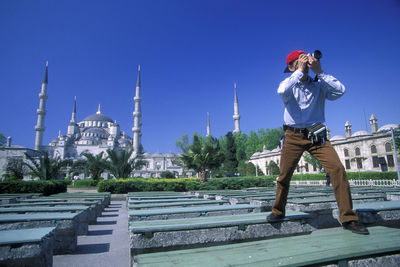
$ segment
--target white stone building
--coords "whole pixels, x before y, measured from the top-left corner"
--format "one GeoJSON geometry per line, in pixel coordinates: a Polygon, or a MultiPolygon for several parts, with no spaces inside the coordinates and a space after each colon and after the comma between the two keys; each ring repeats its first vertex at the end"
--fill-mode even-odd
{"type": "MultiPolygon", "coordinates": [[[[364,131],[358,131],[353,133],[349,122],[345,123],[346,136],[338,135],[330,138],[328,129],[328,137],[339,156],[346,170],[350,172],[363,171],[396,171],[394,157],[393,142],[391,133],[391,129],[399,128],[399,124],[389,124],[378,128],[378,123],[376,118],[373,114],[370,119],[372,132],[364,131]]],[[[257,152],[252,155],[249,161],[260,168],[265,174],[269,174],[268,166],[272,160],[279,166],[280,156],[281,149],[278,146],[275,150],[269,151],[265,149],[261,152],[257,152]]],[[[310,164],[306,162],[303,155],[298,164],[295,174],[308,173],[318,173],[319,171],[310,164]]]]}

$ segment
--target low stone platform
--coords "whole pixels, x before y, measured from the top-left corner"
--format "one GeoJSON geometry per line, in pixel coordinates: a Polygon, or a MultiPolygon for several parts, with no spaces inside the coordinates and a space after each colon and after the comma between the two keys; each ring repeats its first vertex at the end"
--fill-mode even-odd
{"type": "MultiPolygon", "coordinates": [[[[374,225],[379,225],[392,226],[400,228],[400,200],[394,200],[392,201],[385,201],[373,202],[354,204],[353,207],[358,217],[360,222],[367,224],[374,225]]],[[[339,219],[339,212],[336,208],[333,213],[334,218],[339,219]]]]}
{"type": "Polygon", "coordinates": [[[314,266],[382,266],[389,267],[400,266],[400,230],[383,227],[369,227],[370,235],[358,235],[346,230],[340,230],[303,236],[294,236],[281,238],[227,245],[147,254],[138,255],[134,257],[133,266],[153,267],[158,266],[168,267],[193,266],[221,267],[226,266],[314,266]]]}
{"type": "Polygon", "coordinates": [[[31,267],[44,266],[49,267],[53,266],[53,255],[54,235],[55,227],[45,227],[43,228],[12,230],[6,230],[0,231],[0,266],[19,267],[31,267]]]}
{"type": "Polygon", "coordinates": [[[209,200],[203,199],[201,200],[180,201],[163,203],[164,202],[156,203],[132,204],[128,204],[128,209],[156,209],[162,208],[183,207],[195,206],[212,205],[228,205],[230,201],[224,200],[209,200]]]}
{"type": "Polygon", "coordinates": [[[77,243],[78,221],[78,217],[79,213],[42,213],[40,214],[0,214],[0,230],[12,230],[47,227],[56,227],[55,232],[54,254],[58,254],[71,253],[76,249],[77,243]]]}
{"type": "Polygon", "coordinates": [[[300,212],[288,211],[284,221],[276,223],[268,223],[265,217],[271,213],[253,213],[225,216],[215,216],[195,218],[166,220],[162,220],[131,222],[129,225],[131,254],[134,255],[141,253],[166,249],[173,249],[187,247],[210,245],[241,241],[245,241],[263,238],[278,237],[290,235],[305,234],[311,233],[314,229],[311,225],[312,216],[308,214],[300,212]]]}
{"type": "Polygon", "coordinates": [[[189,218],[205,216],[215,216],[230,215],[247,213],[252,212],[260,212],[261,210],[259,206],[243,204],[236,205],[227,205],[190,207],[180,208],[169,208],[155,209],[133,210],[129,210],[129,221],[154,220],[176,219],[179,218],[189,218]]]}
{"type": "Polygon", "coordinates": [[[77,235],[86,235],[88,231],[88,225],[91,220],[92,223],[96,221],[95,211],[91,207],[85,206],[65,206],[52,207],[34,206],[32,207],[18,207],[4,208],[0,208],[0,214],[38,214],[40,217],[40,213],[62,212],[63,213],[79,213],[78,218],[78,229],[77,235]]]}

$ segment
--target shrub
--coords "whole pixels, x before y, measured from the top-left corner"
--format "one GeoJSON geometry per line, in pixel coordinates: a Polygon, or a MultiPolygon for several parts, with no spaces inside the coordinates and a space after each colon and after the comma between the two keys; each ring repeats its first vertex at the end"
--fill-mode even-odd
{"type": "Polygon", "coordinates": [[[263,187],[274,186],[274,178],[258,177],[234,177],[230,178],[212,178],[201,184],[199,178],[190,178],[168,179],[146,178],[121,179],[113,180],[105,180],[98,183],[97,188],[98,192],[124,193],[131,192],[154,191],[171,191],[184,192],[198,190],[212,190],[235,189],[241,189],[251,187],[263,187]]]}
{"type": "Polygon", "coordinates": [[[96,187],[98,183],[98,180],[90,179],[78,179],[80,180],[75,180],[74,185],[73,183],[73,187],[96,187]]]}
{"type": "Polygon", "coordinates": [[[38,180],[32,181],[10,180],[5,181],[0,181],[0,193],[41,193],[44,195],[48,195],[55,194],[67,191],[67,186],[68,182],[64,180],[38,180]]]}
{"type": "MultiPolygon", "coordinates": [[[[369,179],[376,180],[389,180],[398,179],[397,176],[397,172],[363,172],[357,173],[359,172],[346,172],[349,180],[371,180],[369,179]]],[[[325,180],[326,178],[326,173],[322,173],[312,174],[307,173],[302,175],[301,174],[297,174],[293,175],[292,180],[325,180]]]]}

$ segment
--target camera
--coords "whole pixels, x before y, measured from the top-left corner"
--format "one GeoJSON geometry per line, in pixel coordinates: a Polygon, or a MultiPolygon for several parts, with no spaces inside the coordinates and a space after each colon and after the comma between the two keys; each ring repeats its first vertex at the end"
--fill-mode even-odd
{"type": "Polygon", "coordinates": [[[311,55],[310,53],[306,55],[309,57],[311,56],[314,57],[318,60],[320,60],[322,57],[322,52],[319,50],[315,50],[311,55]]]}

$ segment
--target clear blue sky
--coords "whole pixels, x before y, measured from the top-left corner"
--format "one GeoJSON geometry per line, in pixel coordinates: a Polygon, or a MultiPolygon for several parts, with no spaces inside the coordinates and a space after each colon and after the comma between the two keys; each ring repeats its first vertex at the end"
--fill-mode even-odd
{"type": "Polygon", "coordinates": [[[49,74],[47,112],[45,122],[44,145],[57,136],[59,128],[64,135],[71,116],[74,96],[77,96],[77,120],[81,121],[87,116],[96,112],[99,102],[103,113],[119,123],[121,130],[132,136],[134,96],[138,65],[141,64],[143,133],[142,140],[145,152],[178,152],[174,142],[186,133],[190,135],[194,132],[206,133],[206,112],[210,113],[212,135],[218,137],[233,130],[233,83],[237,82],[242,131],[246,133],[262,128],[277,128],[283,124],[283,105],[276,91],[280,81],[287,76],[283,71],[287,54],[293,50],[302,49],[310,52],[319,48],[323,53],[322,68],[337,77],[347,88],[346,94],[337,101],[327,102],[326,119],[332,135],[345,135],[344,124],[349,119],[354,131],[370,129],[369,118],[373,112],[379,120],[379,126],[400,122],[400,0],[326,1],[197,0],[120,1],[82,0],[39,1],[3,0],[0,4],[0,64],[1,112],[0,131],[6,136],[12,136],[14,144],[33,147],[40,89],[47,59],[49,63],[49,74]]]}

